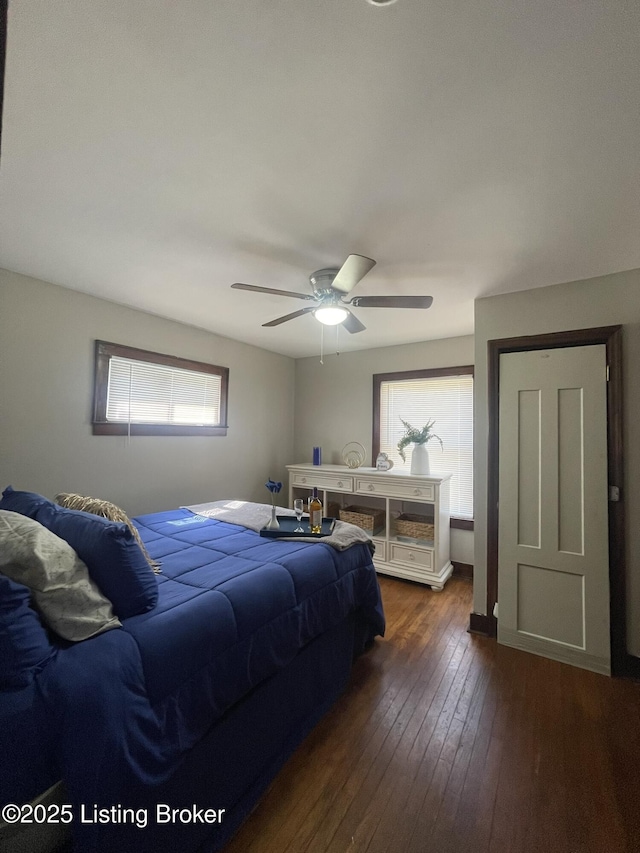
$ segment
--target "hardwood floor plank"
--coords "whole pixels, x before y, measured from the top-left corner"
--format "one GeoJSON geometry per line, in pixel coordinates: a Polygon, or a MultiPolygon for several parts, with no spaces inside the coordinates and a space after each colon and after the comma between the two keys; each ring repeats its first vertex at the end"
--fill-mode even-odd
{"type": "Polygon", "coordinates": [[[247,822],[225,849],[225,853],[638,853],[640,843],[640,683],[611,679],[498,645],[495,641],[466,633],[472,607],[470,582],[452,577],[441,594],[409,582],[380,577],[388,625],[387,636],[356,662],[349,688],[287,763],[247,822]]]}
{"type": "MultiPolygon", "coordinates": [[[[463,650],[457,647],[430,698],[428,690],[423,691],[397,742],[395,751],[384,775],[380,780],[375,793],[366,807],[363,820],[359,822],[356,833],[352,835],[367,850],[372,849],[371,838],[375,833],[376,841],[372,848],[386,849],[391,838],[397,843],[397,835],[383,816],[389,812],[394,814],[406,808],[411,792],[419,788],[422,799],[436,763],[453,713],[453,706],[449,715],[442,711],[454,688],[456,671],[460,671],[466,652],[466,643],[463,650]],[[456,656],[461,659],[456,667],[456,656]],[[388,784],[393,778],[393,785],[388,784]]],[[[357,815],[359,804],[353,803],[354,807],[357,815]]]]}
{"type": "Polygon", "coordinates": [[[459,668],[454,681],[438,716],[430,727],[425,717],[427,724],[416,739],[409,759],[413,758],[412,766],[416,766],[407,791],[393,781],[394,795],[391,806],[391,812],[402,811],[407,819],[399,829],[388,822],[381,823],[369,849],[389,851],[408,848],[410,839],[413,834],[425,836],[427,826],[431,826],[435,820],[444,789],[452,768],[453,761],[463,730],[463,721],[454,714],[462,688],[470,680],[474,681],[476,673],[472,671],[473,652],[467,647],[466,661],[459,668]]]}
{"type": "MultiPolygon", "coordinates": [[[[496,673],[492,668],[486,672],[486,682],[464,730],[449,781],[430,839],[429,847],[449,853],[459,853],[466,848],[474,822],[475,800],[484,781],[484,770],[498,698],[495,688],[496,673]]],[[[418,851],[425,840],[415,833],[409,851],[418,851]]]]}
{"type": "MultiPolygon", "coordinates": [[[[441,642],[434,647],[433,653],[420,667],[410,672],[404,682],[405,689],[399,692],[397,698],[370,738],[355,772],[347,778],[341,792],[342,798],[340,808],[325,821],[323,834],[315,838],[308,848],[309,853],[339,849],[346,843],[354,843],[359,823],[372,797],[383,779],[396,748],[416,707],[424,703],[430,703],[449,667],[458,647],[466,645],[467,639],[457,631],[443,633],[441,642]],[[341,819],[336,823],[338,815],[341,819]]],[[[358,843],[366,846],[365,840],[358,839],[358,843]]]]}
{"type": "MultiPolygon", "coordinates": [[[[414,683],[411,670],[402,668],[402,661],[396,659],[405,645],[403,638],[398,644],[394,639],[406,633],[408,623],[404,619],[388,632],[393,641],[382,648],[384,664],[379,684],[384,685],[387,674],[386,669],[395,674],[390,680],[387,689],[374,707],[367,720],[369,735],[364,720],[360,720],[350,739],[345,738],[343,744],[350,757],[359,756],[355,774],[352,761],[341,765],[332,760],[328,766],[331,772],[332,784],[321,798],[316,797],[310,813],[301,805],[309,799],[302,798],[297,817],[299,824],[309,817],[322,822],[324,830],[322,836],[309,839],[315,846],[328,843],[338,821],[354,793],[349,791],[348,783],[362,778],[385,738],[389,727],[406,701],[407,691],[411,689],[414,683]],[[340,799],[340,806],[334,806],[336,798],[340,799]]],[[[432,649],[430,666],[435,666],[438,650],[442,651],[458,640],[458,630],[450,628],[445,618],[436,619],[429,615],[432,609],[424,604],[424,589],[420,590],[410,585],[410,599],[415,600],[417,594],[422,618],[429,618],[431,627],[424,632],[425,636],[431,636],[436,645],[432,649]],[[432,631],[435,626],[437,634],[432,631]]],[[[330,714],[326,721],[327,737],[333,738],[330,714]]],[[[418,623],[418,615],[414,614],[411,622],[413,631],[418,623]]],[[[297,837],[295,843],[296,849],[303,849],[301,839],[297,837]]],[[[367,662],[370,658],[366,656],[356,663],[356,667],[367,662]]],[[[424,678],[429,671],[429,666],[419,669],[424,678]]],[[[322,731],[322,724],[315,732],[322,731]]],[[[337,759],[334,752],[331,759],[337,759]]]]}
{"type": "Polygon", "coordinates": [[[465,648],[465,658],[460,664],[444,701],[433,705],[424,719],[422,727],[414,742],[409,758],[416,765],[409,798],[401,805],[411,814],[419,810],[428,790],[429,785],[437,764],[446,749],[449,753],[451,765],[462,731],[462,721],[454,717],[462,690],[469,680],[474,680],[476,674],[472,669],[473,658],[472,643],[465,648]],[[458,725],[452,725],[455,719],[458,725]]]}

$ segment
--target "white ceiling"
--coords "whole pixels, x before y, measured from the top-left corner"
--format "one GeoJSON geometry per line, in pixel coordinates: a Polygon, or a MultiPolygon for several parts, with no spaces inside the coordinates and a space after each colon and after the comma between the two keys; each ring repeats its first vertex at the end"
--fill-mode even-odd
{"type": "Polygon", "coordinates": [[[368,331],[339,337],[342,351],[473,333],[473,298],[640,267],[640,3],[636,0],[403,0],[382,8],[357,0],[13,0],[10,5],[0,186],[0,266],[178,320],[294,357],[318,353],[320,326],[311,315],[265,330],[261,324],[306,305],[294,299],[230,290],[233,281],[306,292],[309,273],[322,266],[338,266],[351,251],[375,258],[378,264],[352,294],[432,294],[431,310],[355,309],[368,331]]]}

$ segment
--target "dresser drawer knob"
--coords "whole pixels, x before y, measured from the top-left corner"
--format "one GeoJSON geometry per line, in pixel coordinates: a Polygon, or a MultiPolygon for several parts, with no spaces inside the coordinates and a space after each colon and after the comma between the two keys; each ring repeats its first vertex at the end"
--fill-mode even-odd
{"type": "Polygon", "coordinates": [[[374,491],[375,489],[375,488],[373,484],[369,484],[368,489],[370,491],[374,491]]]}
{"type": "Polygon", "coordinates": [[[337,485],[340,489],[341,488],[343,487],[343,483],[342,481],[338,481],[337,485]]]}
{"type": "Polygon", "coordinates": [[[414,494],[418,496],[422,494],[421,490],[416,488],[414,491],[414,494]]]}
{"type": "Polygon", "coordinates": [[[306,477],[302,477],[304,478],[301,478],[301,482],[304,483],[308,482],[307,481],[306,477]]]}
{"type": "Polygon", "coordinates": [[[411,552],[410,551],[409,556],[410,561],[415,561],[415,555],[411,552]]]}

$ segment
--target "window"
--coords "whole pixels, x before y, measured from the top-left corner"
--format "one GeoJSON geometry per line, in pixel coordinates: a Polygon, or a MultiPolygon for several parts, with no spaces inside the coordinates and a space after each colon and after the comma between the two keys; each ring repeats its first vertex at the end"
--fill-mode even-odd
{"type": "Polygon", "coordinates": [[[226,417],[229,369],[224,367],[183,359],[96,340],[93,434],[105,435],[227,435],[226,417]]]}
{"type": "Polygon", "coordinates": [[[473,517],[473,366],[461,367],[374,375],[373,459],[381,451],[387,453],[395,467],[409,471],[413,444],[405,449],[406,462],[402,461],[397,449],[397,445],[404,431],[401,419],[420,429],[428,420],[435,419],[434,431],[443,441],[443,450],[435,439],[427,443],[432,473],[452,473],[451,488],[451,516],[471,521],[473,517]]]}

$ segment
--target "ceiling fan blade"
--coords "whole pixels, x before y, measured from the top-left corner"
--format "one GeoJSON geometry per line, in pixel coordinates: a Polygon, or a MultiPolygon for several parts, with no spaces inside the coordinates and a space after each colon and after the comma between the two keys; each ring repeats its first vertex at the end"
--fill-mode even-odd
{"type": "Polygon", "coordinates": [[[311,295],[304,294],[282,290],[257,286],[241,283],[235,283],[230,286],[235,289],[247,290],[247,291],[267,293],[315,301],[315,298],[311,295]]]}
{"type": "Polygon", "coordinates": [[[302,309],[283,316],[269,322],[262,324],[264,328],[265,327],[269,327],[276,326],[280,324],[288,321],[297,317],[302,316],[306,314],[315,310],[315,307],[307,307],[309,308],[302,309]]]}
{"type": "Polygon", "coordinates": [[[342,326],[350,333],[354,334],[362,331],[367,328],[361,322],[353,313],[349,312],[347,318],[343,321],[342,326]]]}
{"type": "Polygon", "coordinates": [[[355,286],[375,265],[376,261],[361,255],[354,254],[350,254],[345,261],[333,280],[332,287],[337,290],[344,293],[349,293],[355,286]]]}
{"type": "Polygon", "coordinates": [[[433,297],[429,296],[365,296],[361,297],[356,297],[349,301],[349,304],[359,307],[405,308],[426,309],[432,305],[433,297]]]}

